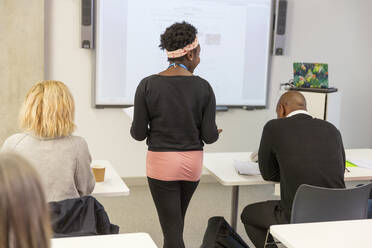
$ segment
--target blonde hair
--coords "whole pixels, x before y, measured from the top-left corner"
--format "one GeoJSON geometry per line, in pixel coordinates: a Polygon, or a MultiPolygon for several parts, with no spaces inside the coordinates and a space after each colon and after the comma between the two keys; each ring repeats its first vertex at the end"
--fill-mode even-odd
{"type": "Polygon", "coordinates": [[[27,248],[50,248],[50,240],[52,233],[50,225],[49,212],[45,197],[44,192],[37,173],[29,164],[26,160],[18,155],[10,153],[2,153],[0,156],[0,248],[18,247],[27,248]]]}
{"type": "Polygon", "coordinates": [[[69,90],[65,84],[58,81],[48,80],[36,83],[29,91],[23,103],[20,113],[20,125],[23,130],[30,132],[39,137],[46,138],[53,138],[67,136],[71,135],[75,129],[74,116],[75,108],[73,98],[69,90]]]}

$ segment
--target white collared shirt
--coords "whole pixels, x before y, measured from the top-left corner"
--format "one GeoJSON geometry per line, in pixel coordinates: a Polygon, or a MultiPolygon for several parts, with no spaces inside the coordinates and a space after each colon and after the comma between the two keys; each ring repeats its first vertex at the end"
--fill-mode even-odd
{"type": "Polygon", "coordinates": [[[305,114],[310,116],[312,115],[305,110],[295,110],[297,111],[293,111],[286,116],[286,117],[290,117],[298,114],[305,114]]]}

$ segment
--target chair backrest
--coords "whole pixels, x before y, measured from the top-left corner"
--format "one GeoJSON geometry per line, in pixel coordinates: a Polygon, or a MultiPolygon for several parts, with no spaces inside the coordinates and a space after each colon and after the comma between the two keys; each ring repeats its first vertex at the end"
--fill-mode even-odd
{"type": "Polygon", "coordinates": [[[363,219],[367,219],[368,203],[369,195],[372,187],[372,183],[366,185],[349,189],[334,189],[318,187],[304,184],[299,187],[296,193],[292,206],[291,223],[306,223],[311,222],[334,221],[342,220],[363,219]]]}

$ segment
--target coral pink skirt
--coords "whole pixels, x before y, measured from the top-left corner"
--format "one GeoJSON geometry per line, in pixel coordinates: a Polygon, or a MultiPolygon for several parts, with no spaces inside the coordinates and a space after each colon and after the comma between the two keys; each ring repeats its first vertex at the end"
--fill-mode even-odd
{"type": "Polygon", "coordinates": [[[200,180],[201,175],[202,171],[203,155],[203,151],[190,151],[180,152],[176,151],[168,152],[158,152],[148,151],[147,156],[146,164],[147,176],[154,179],[166,181],[196,181],[200,180]]]}

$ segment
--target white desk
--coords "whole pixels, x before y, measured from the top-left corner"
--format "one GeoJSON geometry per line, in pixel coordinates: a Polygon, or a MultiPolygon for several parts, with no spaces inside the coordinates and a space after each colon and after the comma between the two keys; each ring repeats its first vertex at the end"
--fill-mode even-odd
{"type": "Polygon", "coordinates": [[[106,167],[105,174],[105,178],[104,182],[96,182],[95,187],[92,193],[93,196],[118,196],[129,195],[130,191],[129,189],[122,179],[112,166],[110,162],[106,160],[94,160],[96,161],[92,161],[92,165],[101,165],[106,167]]]}
{"type": "Polygon", "coordinates": [[[132,233],[128,234],[102,235],[82,237],[63,238],[52,239],[51,244],[51,248],[105,248],[103,247],[110,248],[139,248],[137,247],[146,248],[157,248],[154,242],[151,238],[148,233],[132,233]]]}
{"type": "Polygon", "coordinates": [[[325,222],[298,224],[274,225],[270,227],[270,233],[284,245],[288,248],[327,248],[331,247],[346,248],[368,248],[372,247],[371,240],[372,220],[355,220],[351,221],[343,221],[325,222]]]}
{"type": "MultiPolygon", "coordinates": [[[[236,231],[238,210],[239,190],[239,186],[246,185],[275,184],[275,182],[268,181],[264,181],[260,175],[252,176],[239,175],[234,168],[234,160],[247,161],[249,160],[250,152],[239,152],[235,153],[204,153],[204,165],[211,174],[223,185],[228,186],[232,186],[232,198],[231,221],[231,225],[236,231]]],[[[345,173],[345,181],[372,180],[372,170],[356,167],[347,167],[351,171],[345,173]]],[[[354,149],[352,150],[346,150],[347,157],[352,155],[355,157],[367,159],[368,158],[372,158],[372,149],[354,149]]]]}
{"type": "Polygon", "coordinates": [[[372,160],[372,149],[347,149],[345,150],[346,158],[347,160],[350,156],[350,158],[354,158],[363,159],[372,160]]]}

